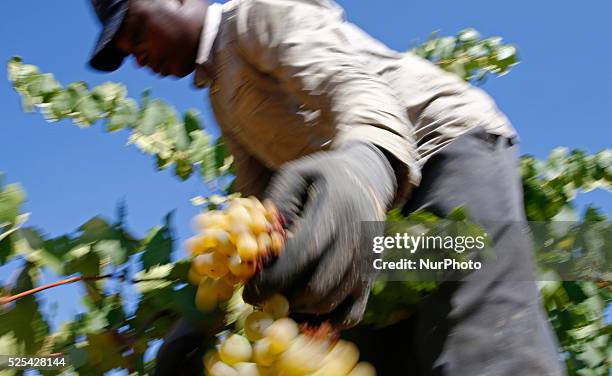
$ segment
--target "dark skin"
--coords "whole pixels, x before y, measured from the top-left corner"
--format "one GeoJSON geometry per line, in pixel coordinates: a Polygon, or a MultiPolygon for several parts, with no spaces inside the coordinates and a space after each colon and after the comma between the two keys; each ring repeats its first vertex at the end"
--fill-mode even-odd
{"type": "Polygon", "coordinates": [[[148,67],[156,73],[163,77],[170,76],[181,78],[187,76],[195,70],[198,47],[206,13],[207,3],[202,0],[130,0],[128,11],[121,27],[114,39],[115,46],[125,53],[134,56],[139,66],[148,67]]]}

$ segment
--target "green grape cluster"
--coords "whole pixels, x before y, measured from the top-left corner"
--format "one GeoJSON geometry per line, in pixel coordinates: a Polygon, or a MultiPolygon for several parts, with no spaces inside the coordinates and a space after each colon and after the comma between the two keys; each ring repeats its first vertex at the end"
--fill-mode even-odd
{"type": "MultiPolygon", "coordinates": [[[[364,362],[359,363],[359,351],[354,344],[341,340],[335,341],[330,330],[314,335],[306,330],[301,330],[297,323],[289,317],[290,305],[286,298],[278,294],[269,298],[261,308],[254,308],[244,321],[244,335],[235,333],[225,336],[216,349],[208,352],[203,360],[207,375],[216,376],[240,375],[245,376],[267,375],[294,376],[302,375],[323,376],[368,376],[376,374],[374,367],[364,362]]],[[[250,198],[232,198],[224,210],[212,210],[194,217],[194,226],[198,234],[187,240],[186,247],[193,257],[189,273],[189,280],[197,286],[196,305],[201,311],[210,311],[216,308],[220,302],[229,300],[238,288],[254,275],[259,267],[279,255],[284,245],[285,233],[277,210],[273,203],[250,198]]]]}
{"type": "Polygon", "coordinates": [[[233,294],[234,290],[256,272],[258,266],[273,257],[278,255],[284,244],[284,234],[275,206],[269,202],[261,202],[255,198],[233,198],[224,210],[212,210],[194,217],[194,226],[198,234],[187,240],[186,247],[193,257],[189,275],[190,281],[197,286],[196,305],[201,311],[210,311],[217,307],[219,302],[228,300],[233,294]]]}
{"type": "Polygon", "coordinates": [[[359,351],[355,345],[347,341],[341,340],[336,341],[330,336],[313,335],[301,330],[297,323],[289,317],[289,303],[283,296],[276,294],[263,304],[261,309],[255,310],[247,316],[244,325],[244,335],[230,334],[218,343],[216,348],[207,352],[203,360],[207,376],[265,376],[269,375],[288,376],[375,376],[376,372],[373,366],[366,362],[359,362],[359,351]]]}

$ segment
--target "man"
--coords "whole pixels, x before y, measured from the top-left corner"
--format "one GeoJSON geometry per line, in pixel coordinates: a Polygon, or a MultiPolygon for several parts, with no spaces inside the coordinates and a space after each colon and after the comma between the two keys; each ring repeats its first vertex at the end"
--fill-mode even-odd
{"type": "MultiPolygon", "coordinates": [[[[242,193],[271,198],[283,213],[293,233],[280,257],[258,274],[246,285],[244,299],[251,303],[260,302],[277,291],[289,297],[292,311],[327,319],[340,326],[351,327],[361,321],[374,276],[360,267],[361,241],[377,231],[363,235],[361,221],[383,221],[386,210],[401,204],[405,213],[424,208],[442,216],[461,204],[489,232],[502,261],[499,265],[473,273],[462,282],[445,284],[422,307],[414,319],[382,331],[360,328],[347,332],[362,348],[363,356],[375,362],[380,374],[457,375],[562,375],[553,338],[541,309],[534,280],[528,238],[511,223],[525,220],[516,159],[516,134],[508,120],[485,93],[413,54],[394,52],[345,20],[342,9],[331,0],[232,0],[222,5],[196,0],[92,0],[104,30],[89,64],[102,71],[116,70],[128,55],[162,76],[184,77],[195,71],[195,86],[209,89],[210,101],[224,138],[236,159],[236,186],[242,193]]],[[[167,339],[158,356],[158,374],[176,373],[193,359],[201,338],[183,322],[167,339]]]]}

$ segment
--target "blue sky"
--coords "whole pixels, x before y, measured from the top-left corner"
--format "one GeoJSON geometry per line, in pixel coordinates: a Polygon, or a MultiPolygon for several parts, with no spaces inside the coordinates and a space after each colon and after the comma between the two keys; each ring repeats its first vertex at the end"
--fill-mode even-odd
{"type": "MultiPolygon", "coordinates": [[[[523,1],[508,3],[479,0],[454,1],[446,0],[436,1],[378,0],[374,1],[338,1],[345,7],[349,19],[391,47],[402,51],[437,30],[442,34],[453,34],[466,27],[475,27],[485,36],[499,35],[518,46],[522,62],[508,76],[491,80],[484,86],[514,123],[522,138],[522,152],[544,157],[554,146],[580,147],[592,153],[612,145],[612,130],[609,113],[612,103],[612,51],[610,47],[612,2],[601,1],[578,4],[567,0],[551,2],[523,1]]],[[[56,235],[70,231],[95,214],[111,216],[118,201],[125,200],[128,206],[130,227],[138,234],[158,223],[169,210],[176,209],[175,222],[179,237],[183,239],[190,233],[189,219],[198,211],[188,203],[190,198],[205,191],[204,184],[194,179],[181,183],[166,172],[156,174],[151,158],[126,145],[126,133],[104,134],[98,126],[83,131],[65,122],[47,124],[39,114],[23,114],[17,95],[3,77],[0,81],[0,168],[10,182],[21,182],[29,194],[26,209],[32,213],[30,224],[43,228],[49,234],[56,235]]],[[[132,95],[138,97],[144,89],[151,88],[154,95],[170,101],[180,110],[196,108],[201,111],[207,126],[216,132],[205,92],[193,90],[190,78],[159,80],[145,71],[137,70],[133,61],[128,61],[122,69],[112,74],[99,74],[88,69],[85,63],[98,33],[98,26],[85,0],[42,1],[38,0],[4,0],[0,17],[0,63],[20,54],[26,61],[40,66],[43,71],[54,73],[63,84],[81,79],[93,86],[109,80],[124,82],[132,95]]],[[[44,296],[48,302],[56,300],[60,302],[56,320],[68,317],[78,309],[76,304],[65,300],[75,288],[58,288],[44,296]]],[[[608,213],[612,212],[612,197],[603,191],[581,196],[579,203],[594,202],[608,213]]],[[[14,267],[0,268],[0,280],[5,280],[14,267]]]]}

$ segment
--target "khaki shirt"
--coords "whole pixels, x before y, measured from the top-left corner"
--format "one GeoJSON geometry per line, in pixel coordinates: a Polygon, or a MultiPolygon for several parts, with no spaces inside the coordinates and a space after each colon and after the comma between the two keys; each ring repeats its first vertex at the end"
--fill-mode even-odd
{"type": "Polygon", "coordinates": [[[458,77],[411,53],[400,53],[388,48],[345,19],[343,10],[331,0],[232,0],[223,5],[215,4],[209,8],[198,56],[195,83],[198,87],[209,87],[211,105],[225,140],[235,157],[237,190],[247,194],[261,195],[271,175],[285,163],[318,151],[337,148],[354,140],[368,141],[384,149],[397,158],[405,168],[400,174],[399,191],[401,195],[420,182],[422,166],[427,159],[467,130],[480,126],[492,133],[514,138],[515,133],[509,121],[485,92],[466,83],[458,77]]]}

